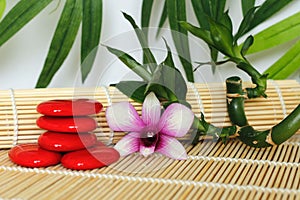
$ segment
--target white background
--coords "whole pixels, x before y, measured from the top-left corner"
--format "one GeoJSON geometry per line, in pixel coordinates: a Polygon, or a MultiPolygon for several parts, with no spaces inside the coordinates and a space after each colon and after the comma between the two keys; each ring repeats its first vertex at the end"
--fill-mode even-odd
{"type": "MultiPolygon", "coordinates": [[[[5,44],[0,47],[0,89],[5,89],[12,88],[16,89],[25,88],[34,88],[46,57],[54,31],[65,1],[54,0],[51,4],[5,44]]],[[[78,73],[80,66],[80,32],[70,53],[65,62],[52,81],[49,87],[59,87],[92,86],[106,84],[116,82],[124,77],[131,78],[126,67],[115,59],[116,58],[108,53],[104,47],[100,48],[95,65],[85,84],[82,85],[78,73]]],[[[141,0],[104,0],[104,19],[102,27],[101,44],[110,45],[129,52],[138,59],[140,56],[140,51],[138,47],[136,39],[128,22],[122,17],[121,10],[133,16],[139,25],[140,21],[141,0]]],[[[217,69],[216,75],[213,75],[209,67],[203,67],[200,72],[195,73],[196,81],[201,82],[207,82],[222,81],[227,77],[234,74],[239,74],[245,79],[249,79],[246,75],[240,72],[232,64],[228,64],[217,69]]],[[[295,41],[289,43],[272,49],[259,54],[250,56],[249,59],[258,70],[262,72],[278,59],[295,41]]],[[[299,11],[300,9],[300,0],[295,0],[273,17],[253,30],[252,33],[256,33],[265,28],[299,11]]],[[[191,47],[192,60],[197,61],[208,61],[209,59],[205,45],[199,40],[192,38],[191,47]]],[[[229,0],[227,6],[233,19],[235,29],[240,22],[242,16],[240,6],[240,0],[229,0]]],[[[164,46],[161,39],[155,40],[153,34],[151,34],[156,55],[158,59],[162,59],[165,55],[164,46]]],[[[155,27],[158,23],[158,17],[162,8],[162,1],[156,0],[153,12],[153,19],[151,19],[151,26],[155,27]]],[[[8,0],[8,7],[6,11],[18,2],[17,0],[8,0]]],[[[189,22],[195,22],[190,5],[189,6],[189,22]]],[[[299,80],[299,71],[289,78],[295,78],[299,80]]],[[[164,35],[171,44],[171,39],[165,30],[164,35]]]]}

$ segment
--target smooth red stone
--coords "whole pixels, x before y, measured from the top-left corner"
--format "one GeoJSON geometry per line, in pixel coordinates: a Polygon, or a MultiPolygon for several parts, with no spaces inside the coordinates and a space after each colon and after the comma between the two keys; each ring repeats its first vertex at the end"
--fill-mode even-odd
{"type": "Polygon", "coordinates": [[[75,134],[54,132],[50,131],[46,132],[39,136],[38,143],[42,148],[52,151],[64,152],[73,151],[74,151],[86,148],[93,146],[97,143],[97,138],[95,134],[89,133],[80,133],[82,134],[73,133],[75,134]]]}
{"type": "Polygon", "coordinates": [[[88,170],[98,168],[100,168],[104,166],[107,166],[119,160],[120,156],[120,154],[113,148],[99,146],[101,147],[94,147],[82,150],[67,153],[62,157],[61,162],[62,165],[67,168],[77,170],[88,170]]]}
{"type": "Polygon", "coordinates": [[[72,100],[53,100],[40,103],[37,107],[37,111],[42,114],[44,115],[51,116],[79,116],[90,115],[99,113],[102,109],[103,107],[101,103],[95,100],[85,99],[76,99],[72,100]]]}
{"type": "Polygon", "coordinates": [[[98,140],[96,141],[98,142],[94,143],[96,144],[91,147],[105,147],[106,145],[102,142],[98,140]]]}
{"type": "Polygon", "coordinates": [[[58,132],[75,133],[88,132],[92,131],[96,129],[97,125],[96,121],[92,118],[87,116],[85,117],[56,117],[42,116],[37,119],[37,124],[40,128],[51,131],[58,132]]]}
{"type": "Polygon", "coordinates": [[[22,144],[14,147],[8,152],[9,157],[11,161],[19,165],[26,167],[45,167],[58,164],[59,163],[61,158],[61,154],[57,152],[54,152],[43,149],[37,144],[22,144]]]}

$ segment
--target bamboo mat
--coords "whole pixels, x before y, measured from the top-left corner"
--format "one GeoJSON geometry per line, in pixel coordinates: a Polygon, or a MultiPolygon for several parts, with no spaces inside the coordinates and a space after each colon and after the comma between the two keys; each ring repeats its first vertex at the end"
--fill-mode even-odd
{"type": "MultiPolygon", "coordinates": [[[[95,98],[104,104],[105,108],[112,103],[128,99],[113,88],[77,89],[67,89],[48,89],[0,91],[0,153],[0,198],[7,199],[292,199],[296,200],[300,199],[300,133],[281,145],[263,149],[250,148],[238,141],[233,139],[226,145],[209,138],[202,138],[199,144],[194,147],[186,143],[188,159],[184,161],[173,160],[157,154],[145,158],[137,154],[122,158],[116,163],[104,168],[86,171],[75,171],[64,169],[59,165],[46,168],[33,169],[20,167],[10,162],[7,156],[8,148],[16,144],[34,142],[43,131],[36,127],[35,120],[40,115],[35,112],[36,105],[44,100],[78,97],[95,98]]],[[[294,108],[300,103],[300,85],[295,81],[273,81],[268,84],[268,99],[247,100],[245,107],[249,122],[258,129],[266,129],[277,123],[294,108]]],[[[195,113],[204,112],[207,120],[221,126],[230,124],[228,118],[226,110],[224,84],[196,84],[189,86],[188,99],[195,113]]],[[[116,143],[125,133],[113,133],[107,126],[103,112],[96,116],[99,126],[96,132],[99,139],[109,144],[116,143]]],[[[134,103],[135,107],[140,111],[141,105],[134,103]]]]}

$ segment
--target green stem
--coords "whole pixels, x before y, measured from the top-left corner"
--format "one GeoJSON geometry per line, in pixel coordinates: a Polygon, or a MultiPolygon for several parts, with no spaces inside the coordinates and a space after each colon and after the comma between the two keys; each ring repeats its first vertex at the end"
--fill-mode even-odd
{"type": "Polygon", "coordinates": [[[267,96],[265,93],[267,86],[267,75],[265,74],[262,75],[245,59],[240,60],[242,59],[231,58],[231,60],[237,64],[237,67],[245,72],[250,76],[253,83],[256,84],[256,87],[252,88],[246,88],[248,98],[252,98],[261,97],[261,96],[266,98],[267,96]]]}
{"type": "Polygon", "coordinates": [[[227,142],[230,136],[236,136],[237,134],[238,127],[236,126],[235,125],[221,128],[215,126],[205,121],[204,116],[201,112],[201,119],[200,119],[196,117],[194,119],[193,128],[197,131],[195,136],[192,142],[193,145],[197,144],[199,140],[200,136],[211,136],[214,138],[221,139],[224,144],[227,142]]]}

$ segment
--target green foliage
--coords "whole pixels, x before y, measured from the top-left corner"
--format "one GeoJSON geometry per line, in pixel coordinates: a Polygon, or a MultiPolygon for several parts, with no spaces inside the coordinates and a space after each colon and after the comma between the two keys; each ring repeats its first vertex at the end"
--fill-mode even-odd
{"type": "Polygon", "coordinates": [[[194,82],[193,67],[191,63],[190,53],[188,39],[187,35],[187,31],[180,26],[178,22],[181,21],[185,21],[186,19],[186,9],[185,0],[166,0],[167,6],[167,11],[170,27],[172,31],[172,35],[175,46],[181,62],[185,71],[186,76],[188,80],[189,81],[194,82]]]}
{"type": "MultiPolygon", "coordinates": [[[[193,81],[193,69],[190,58],[190,53],[188,39],[186,30],[188,30],[202,39],[207,43],[211,52],[211,63],[213,67],[224,62],[218,60],[218,55],[220,51],[227,56],[243,57],[248,54],[259,52],[265,50],[292,40],[298,37],[300,29],[300,12],[266,29],[254,36],[254,44],[252,38],[248,36],[245,44],[235,47],[240,38],[245,35],[251,30],[275,14],[293,0],[266,0],[260,6],[255,7],[256,0],[241,0],[242,10],[244,17],[238,29],[237,33],[233,34],[232,23],[227,11],[225,11],[226,0],[192,0],[191,3],[200,28],[180,21],[186,21],[187,17],[186,3],[185,0],[166,0],[162,2],[163,8],[158,26],[157,35],[167,20],[172,30],[172,34],[173,40],[188,80],[193,81]],[[233,35],[233,43],[231,44],[232,37],[233,35]],[[229,47],[233,44],[233,48],[229,47]]],[[[36,87],[46,87],[50,82],[55,74],[61,66],[71,50],[73,44],[78,32],[81,23],[82,23],[81,50],[81,67],[82,81],[85,81],[92,67],[97,54],[97,50],[100,40],[102,20],[102,0],[66,0],[64,11],[62,12],[46,58],[44,66],[37,83],[36,87]],[[61,46],[57,46],[60,42],[61,46]]],[[[51,0],[22,0],[17,3],[4,17],[0,23],[0,47],[4,44],[52,2],[51,0]]],[[[293,61],[297,60],[295,47],[286,53],[283,58],[278,60],[268,72],[272,78],[282,78],[286,77],[298,68],[293,61]],[[280,68],[288,67],[281,76],[275,75],[271,75],[275,68],[280,68]],[[285,59],[289,60],[291,64],[282,66],[285,59]]],[[[137,26],[132,17],[124,15],[134,28],[143,49],[144,59],[143,68],[149,68],[152,74],[157,63],[148,46],[148,33],[137,26]]],[[[141,26],[143,29],[149,27],[151,16],[152,8],[154,4],[154,0],[144,0],[142,5],[141,26]]],[[[0,0],[0,18],[4,11],[6,4],[6,0],[0,0]]]]}
{"type": "MultiPolygon", "coordinates": [[[[260,24],[275,14],[293,0],[284,0],[280,1],[276,0],[267,0],[257,7],[255,6],[256,0],[241,0],[241,9],[244,16],[241,23],[238,28],[238,30],[234,35],[232,27],[232,22],[228,14],[228,11],[225,11],[226,0],[191,0],[192,6],[197,20],[200,26],[199,27],[179,21],[185,21],[187,12],[185,9],[185,4],[181,1],[177,1],[165,0],[163,11],[161,15],[158,27],[158,33],[160,32],[164,23],[168,18],[171,29],[178,31],[178,23],[180,22],[181,26],[203,40],[207,43],[211,52],[211,64],[213,69],[224,61],[218,61],[218,56],[219,52],[223,53],[225,56],[241,58],[248,54],[266,49],[293,39],[298,36],[299,29],[299,16],[295,16],[282,23],[274,25],[276,27],[265,32],[263,31],[253,38],[249,36],[247,38],[247,44],[242,44],[239,48],[237,43],[239,39],[260,24]],[[266,39],[267,34],[270,34],[268,39],[266,39]],[[231,43],[231,37],[233,37],[233,43],[231,43]],[[180,9],[181,12],[177,13],[180,9]]],[[[178,54],[182,51],[178,50],[178,46],[189,42],[186,40],[183,42],[173,36],[173,40],[177,48],[178,54]]],[[[147,9],[142,9],[142,16],[146,15],[144,13],[147,9]]],[[[186,74],[189,73],[189,67],[185,68],[186,74]]],[[[151,16],[147,16],[148,21],[151,16]]]]}
{"type": "Polygon", "coordinates": [[[294,0],[266,0],[259,8],[255,13],[255,15],[252,21],[251,20],[251,24],[249,27],[249,31],[266,20],[270,17],[272,16],[284,7],[289,3],[293,1],[294,0]]]}
{"type": "Polygon", "coordinates": [[[0,0],[0,20],[5,10],[6,6],[6,0],[0,0]]]}
{"type": "Polygon", "coordinates": [[[53,1],[51,0],[23,0],[19,2],[8,12],[8,13],[3,19],[0,24],[0,46],[1,46],[8,40],[13,36],[22,28],[33,18],[47,6],[53,1]]]}
{"type": "Polygon", "coordinates": [[[255,0],[241,0],[242,6],[243,17],[244,16],[245,16],[248,11],[255,6],[255,0]]]}
{"type": "Polygon", "coordinates": [[[288,78],[291,74],[300,68],[300,40],[298,40],[298,42],[291,47],[288,52],[287,52],[279,59],[264,72],[265,73],[269,75],[267,76],[271,79],[284,79],[288,78]]]}
{"type": "Polygon", "coordinates": [[[150,81],[151,79],[151,74],[145,69],[143,65],[142,65],[134,59],[134,58],[122,51],[111,47],[107,47],[108,50],[113,54],[119,58],[119,60],[123,62],[127,67],[133,71],[139,76],[146,81],[150,81]]]}
{"type": "Polygon", "coordinates": [[[116,88],[124,94],[133,100],[139,103],[143,103],[143,102],[145,98],[145,93],[147,85],[147,82],[141,81],[121,81],[115,85],[116,88]]]}
{"type": "MultiPolygon", "coordinates": [[[[37,81],[36,87],[47,87],[55,74],[60,68],[66,58],[71,50],[73,44],[78,32],[81,22],[82,22],[81,54],[81,63],[82,81],[84,81],[89,73],[93,65],[95,59],[100,38],[102,19],[102,0],[66,0],[63,11],[61,14],[60,18],[50,45],[43,69],[37,81]]],[[[17,3],[8,13],[3,19],[0,24],[0,47],[17,33],[21,29],[36,16],[50,4],[53,0],[22,0],[17,3]]],[[[0,0],[0,14],[3,7],[3,0],[0,0]]]]}
{"type": "Polygon", "coordinates": [[[49,51],[42,71],[36,85],[37,88],[42,88],[47,86],[64,61],[68,54],[73,44],[77,34],[82,18],[82,0],[67,0],[62,13],[61,17],[59,21],[51,43],[49,51]]]}
{"type": "Polygon", "coordinates": [[[149,92],[154,92],[159,99],[163,101],[167,104],[171,102],[185,102],[186,98],[187,91],[187,87],[184,79],[181,73],[175,66],[170,48],[165,40],[165,43],[167,51],[167,55],[161,64],[156,64],[154,56],[149,48],[145,48],[147,45],[146,37],[143,31],[137,26],[132,17],[125,13],[123,13],[125,19],[129,21],[134,29],[137,37],[140,42],[140,44],[143,48],[143,52],[144,58],[147,58],[147,56],[154,60],[152,64],[152,68],[148,67],[149,59],[144,60],[143,64],[141,64],[132,57],[124,52],[120,50],[109,47],[106,48],[116,56],[130,69],[143,79],[143,81],[122,81],[115,85],[119,90],[129,97],[138,102],[143,102],[144,99],[149,92]]]}
{"type": "Polygon", "coordinates": [[[300,37],[299,33],[300,31],[300,12],[298,12],[287,18],[278,22],[275,24],[267,28],[255,35],[254,36],[254,42],[253,46],[249,49],[248,54],[256,53],[285,43],[300,37]]]}
{"type": "Polygon", "coordinates": [[[84,82],[92,68],[97,53],[98,47],[100,40],[102,21],[102,1],[100,0],[83,0],[82,3],[83,3],[82,18],[82,26],[81,49],[81,69],[82,81],[84,82]]]}
{"type": "MultiPolygon", "coordinates": [[[[150,18],[153,5],[154,1],[152,0],[146,0],[142,2],[142,10],[141,14],[142,12],[141,21],[141,26],[142,28],[146,28],[147,29],[149,27],[150,23],[150,18]]],[[[147,37],[148,32],[144,31],[144,33],[147,39],[147,37]]]]}
{"type": "Polygon", "coordinates": [[[129,15],[125,13],[123,13],[123,16],[129,21],[133,28],[137,36],[141,46],[143,50],[144,62],[144,66],[150,67],[149,68],[151,72],[154,72],[156,63],[156,61],[152,53],[149,48],[148,42],[144,31],[138,27],[133,18],[129,15]]]}

